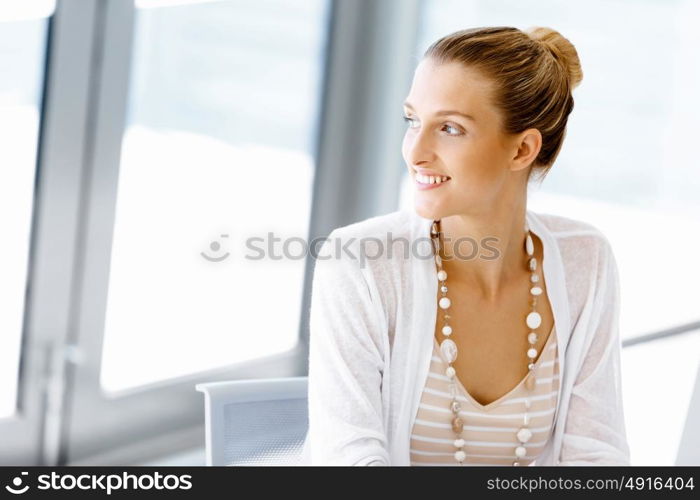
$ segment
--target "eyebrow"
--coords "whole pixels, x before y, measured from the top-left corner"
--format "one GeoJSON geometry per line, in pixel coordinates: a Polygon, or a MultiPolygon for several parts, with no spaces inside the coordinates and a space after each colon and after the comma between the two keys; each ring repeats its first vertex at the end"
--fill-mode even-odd
{"type": "MultiPolygon", "coordinates": [[[[477,120],[472,116],[468,114],[455,110],[440,110],[435,113],[436,116],[452,115],[456,115],[461,116],[474,122],[477,120]]],[[[407,101],[403,103],[403,105],[413,110],[413,106],[407,101]]]]}

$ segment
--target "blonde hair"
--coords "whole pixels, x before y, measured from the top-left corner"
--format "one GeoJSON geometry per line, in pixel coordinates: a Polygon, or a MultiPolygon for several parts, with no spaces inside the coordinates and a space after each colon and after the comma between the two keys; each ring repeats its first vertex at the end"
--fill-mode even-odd
{"type": "Polygon", "coordinates": [[[495,83],[493,100],[503,117],[504,133],[517,134],[529,128],[537,128],[542,136],[542,146],[532,165],[530,176],[536,170],[541,170],[541,179],[549,171],[559,153],[565,137],[567,120],[574,106],[572,90],[580,84],[583,75],[578,54],[572,43],[555,30],[544,27],[532,27],[523,31],[513,27],[484,27],[461,30],[440,38],[427,49],[423,56],[439,63],[458,62],[476,69],[495,83]]]}

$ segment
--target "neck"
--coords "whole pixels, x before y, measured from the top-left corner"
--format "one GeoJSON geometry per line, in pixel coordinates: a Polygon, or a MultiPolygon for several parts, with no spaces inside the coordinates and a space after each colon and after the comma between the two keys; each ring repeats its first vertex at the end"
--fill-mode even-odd
{"type": "Polygon", "coordinates": [[[441,238],[441,255],[443,259],[443,267],[447,272],[451,282],[457,282],[480,292],[483,299],[490,302],[497,302],[508,284],[520,279],[524,275],[527,256],[524,245],[526,233],[524,228],[526,219],[526,206],[524,198],[522,202],[512,205],[501,205],[481,213],[458,214],[442,218],[440,222],[441,238]]]}

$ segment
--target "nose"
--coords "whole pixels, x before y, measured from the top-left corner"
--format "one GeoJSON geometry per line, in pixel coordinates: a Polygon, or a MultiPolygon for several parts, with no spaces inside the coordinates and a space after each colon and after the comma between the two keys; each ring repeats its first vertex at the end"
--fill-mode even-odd
{"type": "Polygon", "coordinates": [[[404,141],[405,143],[405,161],[410,165],[419,165],[426,162],[431,162],[434,157],[434,150],[431,138],[428,133],[424,132],[423,129],[413,130],[409,129],[406,133],[404,141]]]}

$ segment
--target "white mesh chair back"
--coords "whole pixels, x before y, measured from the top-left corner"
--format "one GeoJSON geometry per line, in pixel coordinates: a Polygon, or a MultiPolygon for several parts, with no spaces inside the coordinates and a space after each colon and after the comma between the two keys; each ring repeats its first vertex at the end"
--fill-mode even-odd
{"type": "Polygon", "coordinates": [[[205,430],[207,465],[228,465],[232,466],[253,465],[298,465],[308,427],[307,376],[299,377],[248,379],[197,384],[196,389],[205,394],[205,430]]]}

